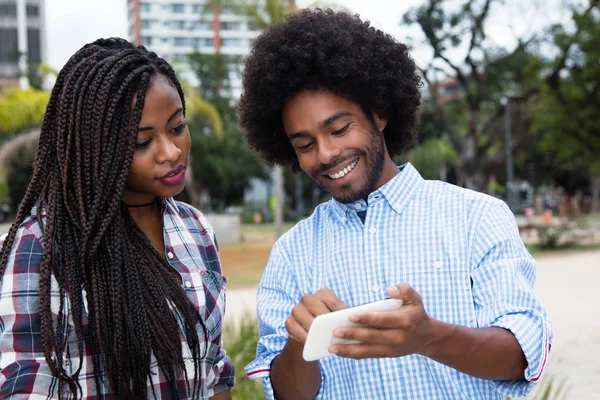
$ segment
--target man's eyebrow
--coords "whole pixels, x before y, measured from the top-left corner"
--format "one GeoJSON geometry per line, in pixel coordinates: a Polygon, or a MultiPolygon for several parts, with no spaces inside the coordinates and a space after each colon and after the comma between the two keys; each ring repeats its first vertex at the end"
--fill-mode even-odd
{"type": "MultiPolygon", "coordinates": [[[[184,108],[180,107],[168,118],[167,123],[169,122],[176,116],[184,110],[182,109],[184,108]]],[[[138,131],[145,131],[155,129],[152,127],[140,127],[138,131]]]]}
{"type": "Polygon", "coordinates": [[[322,128],[324,128],[331,124],[340,118],[351,115],[353,114],[350,112],[339,112],[329,117],[323,121],[318,125],[322,128]]]}
{"type": "Polygon", "coordinates": [[[294,140],[294,139],[306,137],[308,136],[308,132],[304,131],[299,131],[288,136],[288,138],[290,142],[294,140]]]}

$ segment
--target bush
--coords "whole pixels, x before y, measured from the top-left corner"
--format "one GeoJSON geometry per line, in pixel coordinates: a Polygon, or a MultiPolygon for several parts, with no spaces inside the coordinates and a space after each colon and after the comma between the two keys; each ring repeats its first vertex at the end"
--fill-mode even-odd
{"type": "Polygon", "coordinates": [[[234,400],[253,400],[264,399],[265,397],[261,380],[251,381],[246,375],[243,368],[255,358],[256,347],[259,337],[256,319],[247,314],[241,318],[238,324],[226,324],[223,331],[224,347],[232,361],[236,369],[236,379],[232,394],[234,400]]]}
{"type": "MultiPolygon", "coordinates": [[[[565,384],[564,380],[558,380],[554,377],[550,376],[543,380],[541,384],[537,387],[534,390],[528,398],[532,400],[564,400],[568,398],[568,391],[569,393],[568,385],[565,384]]],[[[511,400],[511,398],[507,398],[507,400],[511,400]]]]}

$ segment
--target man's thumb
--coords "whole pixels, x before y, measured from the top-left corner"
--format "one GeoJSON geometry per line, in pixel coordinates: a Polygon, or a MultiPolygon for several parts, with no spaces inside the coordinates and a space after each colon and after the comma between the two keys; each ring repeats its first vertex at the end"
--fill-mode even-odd
{"type": "Polygon", "coordinates": [[[420,302],[420,297],[416,291],[406,283],[401,283],[394,286],[391,286],[386,289],[387,293],[393,298],[404,300],[403,301],[404,304],[411,304],[420,302]]]}

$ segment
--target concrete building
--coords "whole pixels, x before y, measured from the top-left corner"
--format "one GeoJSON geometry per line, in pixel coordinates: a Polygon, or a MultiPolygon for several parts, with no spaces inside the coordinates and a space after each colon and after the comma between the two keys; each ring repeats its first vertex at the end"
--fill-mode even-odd
{"type": "MultiPolygon", "coordinates": [[[[141,44],[165,58],[174,63],[179,74],[185,79],[194,83],[195,78],[185,66],[186,56],[195,51],[211,54],[217,53],[243,56],[247,54],[254,39],[259,33],[258,29],[235,9],[230,6],[212,7],[209,0],[178,0],[174,1],[158,0],[128,0],[128,14],[129,36],[130,40],[137,44],[141,44]]],[[[230,78],[233,89],[233,96],[238,97],[241,84],[239,72],[230,78]]]]}
{"type": "Polygon", "coordinates": [[[0,0],[0,91],[12,86],[18,85],[27,86],[27,70],[45,60],[46,53],[44,0],[0,0]]]}

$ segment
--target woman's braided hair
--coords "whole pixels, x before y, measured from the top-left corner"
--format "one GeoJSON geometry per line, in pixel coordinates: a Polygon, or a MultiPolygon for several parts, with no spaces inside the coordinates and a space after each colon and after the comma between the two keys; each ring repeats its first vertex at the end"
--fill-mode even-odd
{"type": "Polygon", "coordinates": [[[66,387],[77,398],[81,390],[78,381],[86,345],[92,354],[95,385],[100,393],[104,376],[108,377],[111,393],[118,398],[145,398],[151,373],[151,357],[155,358],[174,397],[178,397],[176,383],[179,378],[193,383],[189,397],[198,397],[201,382],[200,367],[202,342],[206,340],[206,330],[198,311],[170,272],[171,268],[134,221],[121,200],[131,163],[146,92],[156,76],[163,75],[173,84],[185,105],[182,89],[170,65],[154,53],[119,38],[99,39],[85,46],[71,57],[58,76],[45,112],[32,178],[0,253],[0,278],[3,274],[18,228],[36,204],[46,214],[43,232],[43,252],[39,276],[41,339],[46,360],[53,375],[59,379],[59,393],[66,387]],[[63,366],[67,329],[64,325],[64,293],[68,296],[79,352],[79,368],[70,376],[63,366]],[[182,353],[182,333],[188,341],[194,362],[195,376],[188,379],[182,353]],[[54,318],[50,308],[52,275],[56,278],[60,292],[59,314],[54,318]],[[196,329],[199,323],[205,336],[200,338],[196,329]],[[84,303],[87,303],[87,315],[83,315],[84,303]],[[186,332],[180,332],[179,318],[186,332]]]}

